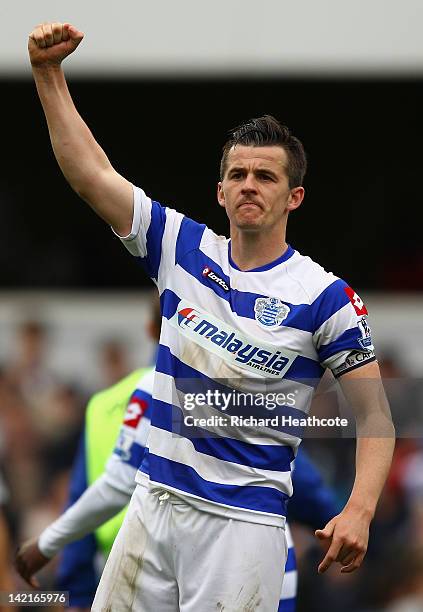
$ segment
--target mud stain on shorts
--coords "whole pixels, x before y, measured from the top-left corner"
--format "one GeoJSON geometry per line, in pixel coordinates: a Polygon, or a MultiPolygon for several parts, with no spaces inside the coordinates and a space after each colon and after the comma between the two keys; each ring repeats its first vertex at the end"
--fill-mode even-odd
{"type": "Polygon", "coordinates": [[[136,598],[139,594],[139,578],[143,568],[144,558],[147,542],[147,534],[145,528],[136,514],[128,518],[124,537],[120,539],[118,548],[111,553],[111,557],[107,563],[102,579],[109,591],[101,608],[101,612],[135,612],[136,598]]]}
{"type": "Polygon", "coordinates": [[[227,602],[218,601],[216,605],[216,611],[221,612],[257,612],[262,601],[262,598],[260,594],[260,583],[253,584],[255,585],[241,587],[236,597],[235,601],[227,602]]]}

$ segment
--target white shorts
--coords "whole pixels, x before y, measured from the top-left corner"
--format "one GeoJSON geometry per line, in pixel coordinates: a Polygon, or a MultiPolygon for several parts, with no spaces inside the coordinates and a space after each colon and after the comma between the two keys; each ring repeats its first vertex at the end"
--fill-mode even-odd
{"type": "Polygon", "coordinates": [[[287,551],[284,528],[224,518],[198,510],[180,498],[162,490],[153,490],[138,484],[133,495],[124,521],[113,546],[100,581],[92,608],[96,612],[257,612],[275,612],[278,608],[287,551]]]}

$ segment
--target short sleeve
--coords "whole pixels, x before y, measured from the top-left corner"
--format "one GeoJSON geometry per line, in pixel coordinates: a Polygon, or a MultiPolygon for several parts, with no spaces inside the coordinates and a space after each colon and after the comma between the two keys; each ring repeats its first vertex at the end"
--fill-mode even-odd
{"type": "Polygon", "coordinates": [[[123,236],[117,235],[131,254],[136,257],[151,279],[158,283],[160,276],[165,276],[167,271],[174,265],[176,244],[180,226],[184,216],[176,211],[163,206],[158,202],[152,200],[140,188],[133,186],[134,200],[133,220],[130,234],[123,236]]]}
{"type": "Polygon", "coordinates": [[[375,359],[374,350],[369,322],[367,309],[359,295],[341,279],[337,279],[322,292],[312,306],[314,329],[313,340],[321,365],[330,369],[337,375],[358,367],[375,359]]]}

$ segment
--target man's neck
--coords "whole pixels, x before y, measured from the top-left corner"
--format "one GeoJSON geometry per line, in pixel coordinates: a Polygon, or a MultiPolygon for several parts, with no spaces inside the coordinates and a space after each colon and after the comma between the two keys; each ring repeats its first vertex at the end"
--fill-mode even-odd
{"type": "Polygon", "coordinates": [[[288,247],[285,238],[285,231],[282,236],[280,233],[274,239],[269,233],[263,232],[244,232],[235,228],[231,232],[231,255],[232,259],[239,269],[244,271],[254,269],[268,264],[274,261],[283,255],[286,251],[288,247]]]}

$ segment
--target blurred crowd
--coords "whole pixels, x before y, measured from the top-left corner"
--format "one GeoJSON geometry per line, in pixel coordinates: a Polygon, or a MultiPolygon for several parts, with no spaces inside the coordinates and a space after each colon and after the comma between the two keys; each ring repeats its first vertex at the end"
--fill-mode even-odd
{"type": "MultiPolygon", "coordinates": [[[[18,544],[27,539],[36,536],[62,512],[67,497],[70,472],[83,426],[86,401],[98,388],[81,388],[77,381],[71,379],[68,372],[59,372],[52,369],[50,363],[51,332],[45,324],[37,320],[25,320],[17,326],[11,352],[0,366],[0,592],[28,588],[12,570],[11,558],[18,544]]],[[[136,367],[131,361],[124,346],[115,339],[106,339],[98,349],[98,366],[102,388],[116,382],[136,367]]],[[[42,588],[54,588],[54,562],[46,570],[41,577],[42,588]]],[[[0,605],[0,612],[7,610],[0,605]]]]}
{"type": "MultiPolygon", "coordinates": [[[[17,326],[12,351],[0,366],[0,592],[28,588],[12,570],[11,558],[17,545],[28,538],[38,535],[62,510],[66,500],[69,475],[83,424],[86,403],[89,395],[99,389],[81,389],[76,381],[67,379],[68,373],[52,371],[49,365],[50,330],[38,320],[26,320],[17,326]]],[[[373,523],[368,553],[362,569],[350,575],[340,574],[338,565],[323,576],[317,574],[317,568],[322,552],[313,534],[302,527],[293,525],[299,570],[298,612],[319,612],[330,610],[337,612],[423,612],[423,392],[421,379],[412,379],[392,355],[386,354],[379,359],[388,396],[399,436],[391,472],[373,523]]],[[[318,437],[305,439],[304,444],[336,494],[340,507],[345,503],[352,486],[355,448],[355,438],[318,437]]],[[[117,340],[106,340],[97,352],[103,387],[113,384],[136,367],[123,346],[117,340]]],[[[50,563],[40,576],[41,587],[47,590],[54,587],[55,563],[50,563]]],[[[326,406],[328,395],[319,398],[326,406]]],[[[8,610],[0,605],[0,612],[8,610]]]]}

